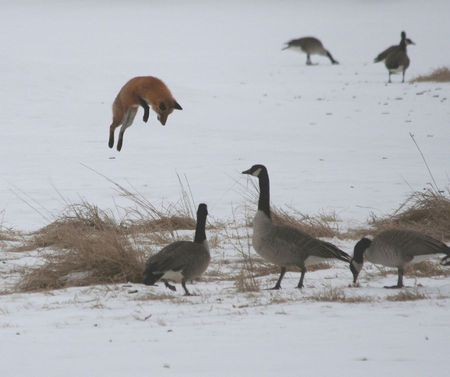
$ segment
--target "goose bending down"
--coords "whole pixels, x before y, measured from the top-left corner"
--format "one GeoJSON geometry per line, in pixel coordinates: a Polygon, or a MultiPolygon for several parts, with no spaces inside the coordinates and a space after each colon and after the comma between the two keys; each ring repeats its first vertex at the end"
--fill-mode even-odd
{"type": "Polygon", "coordinates": [[[391,83],[391,74],[402,73],[402,81],[404,84],[405,73],[410,64],[410,60],[407,54],[407,50],[406,33],[402,31],[401,36],[401,41],[399,46],[386,56],[385,61],[385,65],[388,70],[389,74],[389,78],[388,82],[391,83]]]}
{"type": "Polygon", "coordinates": [[[340,64],[333,57],[329,51],[325,49],[321,41],[314,37],[305,37],[296,39],[286,42],[286,46],[281,50],[292,49],[298,49],[306,53],[307,57],[306,64],[311,66],[312,64],[310,57],[312,55],[318,55],[327,56],[330,60],[332,64],[340,64]]]}
{"type": "Polygon", "coordinates": [[[380,264],[389,267],[396,267],[398,270],[398,278],[397,285],[393,286],[387,286],[384,288],[399,288],[403,287],[403,276],[405,267],[410,263],[418,262],[427,256],[434,254],[443,254],[447,255],[441,261],[441,265],[450,265],[450,248],[442,242],[421,233],[415,231],[394,229],[381,232],[372,240],[366,237],[357,242],[354,248],[354,255],[351,262],[350,267],[353,274],[353,281],[356,285],[358,276],[363,266],[364,255],[368,261],[376,264],[380,264]]]}
{"type": "MultiPolygon", "coordinates": [[[[383,51],[379,54],[377,56],[374,60],[374,63],[376,63],[384,61],[388,55],[394,52],[399,49],[400,49],[400,44],[398,45],[393,45],[383,51]]],[[[415,45],[415,43],[410,39],[409,38],[405,38],[405,39],[406,43],[406,45],[415,45]]],[[[401,38],[403,38],[403,34],[405,33],[405,36],[406,37],[406,34],[407,33],[403,32],[402,31],[401,38]]]]}
{"type": "Polygon", "coordinates": [[[249,169],[241,173],[254,176],[258,178],[260,191],[258,204],[258,208],[253,221],[253,231],[252,244],[256,252],[262,257],[272,263],[281,267],[281,272],[278,280],[276,284],[272,289],[280,289],[282,280],[288,266],[298,266],[301,270],[301,276],[297,287],[302,289],[305,274],[307,270],[307,266],[313,264],[323,262],[324,259],[335,258],[349,263],[351,259],[349,255],[342,251],[332,244],[315,238],[300,230],[287,226],[273,224],[271,219],[269,185],[269,179],[268,172],[265,166],[261,165],[254,165],[249,169]]]}
{"type": "Polygon", "coordinates": [[[197,278],[202,275],[209,265],[210,259],[210,255],[208,243],[206,239],[205,229],[207,214],[207,206],[203,203],[199,205],[197,212],[197,221],[194,241],[177,241],[168,245],[156,254],[149,258],[144,274],[144,284],[149,285],[153,285],[159,280],[163,281],[166,287],[174,291],[176,290],[175,286],[171,285],[169,281],[181,282],[183,288],[187,297],[191,295],[186,286],[186,281],[197,278]]]}

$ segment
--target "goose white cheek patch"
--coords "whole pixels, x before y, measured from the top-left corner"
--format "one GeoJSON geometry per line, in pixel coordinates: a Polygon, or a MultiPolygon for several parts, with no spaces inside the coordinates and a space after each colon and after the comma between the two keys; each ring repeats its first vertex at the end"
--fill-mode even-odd
{"type": "Polygon", "coordinates": [[[253,173],[252,174],[252,175],[257,177],[257,175],[258,177],[261,171],[261,168],[260,168],[258,169],[253,173]]]}

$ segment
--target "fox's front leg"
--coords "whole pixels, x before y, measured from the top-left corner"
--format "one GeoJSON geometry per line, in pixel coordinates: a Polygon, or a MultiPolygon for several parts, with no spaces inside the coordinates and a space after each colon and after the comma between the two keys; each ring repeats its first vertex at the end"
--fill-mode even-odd
{"type": "Polygon", "coordinates": [[[144,110],[144,114],[143,119],[144,122],[147,122],[149,117],[149,107],[147,103],[144,99],[140,98],[140,103],[144,110]]]}

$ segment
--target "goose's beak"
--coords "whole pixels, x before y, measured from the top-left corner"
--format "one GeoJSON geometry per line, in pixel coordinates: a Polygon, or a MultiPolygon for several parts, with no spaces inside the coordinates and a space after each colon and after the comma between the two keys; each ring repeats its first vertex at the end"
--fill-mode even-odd
{"type": "Polygon", "coordinates": [[[249,169],[244,171],[243,170],[242,174],[251,174],[250,170],[252,169],[249,169]]]}

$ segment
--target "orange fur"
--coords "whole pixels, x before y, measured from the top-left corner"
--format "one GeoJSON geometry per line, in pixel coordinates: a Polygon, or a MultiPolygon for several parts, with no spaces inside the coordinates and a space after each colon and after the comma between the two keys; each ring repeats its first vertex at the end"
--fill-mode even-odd
{"type": "Polygon", "coordinates": [[[164,126],[168,117],[175,109],[182,110],[181,106],[176,101],[168,88],[160,79],[150,76],[144,77],[136,77],[128,81],[121,89],[115,99],[112,107],[113,113],[113,120],[110,127],[109,146],[111,149],[114,145],[114,132],[117,127],[122,126],[120,132],[117,146],[117,150],[121,151],[123,140],[123,136],[126,129],[131,126],[139,106],[144,107],[144,122],[147,122],[149,113],[149,106],[158,114],[158,119],[164,126]]]}

